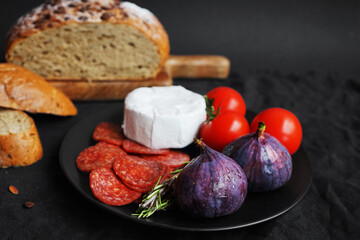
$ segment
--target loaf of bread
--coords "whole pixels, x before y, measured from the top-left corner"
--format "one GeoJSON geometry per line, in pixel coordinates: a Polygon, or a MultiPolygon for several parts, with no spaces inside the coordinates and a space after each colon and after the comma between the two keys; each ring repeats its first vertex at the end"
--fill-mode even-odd
{"type": "Polygon", "coordinates": [[[121,2],[117,0],[51,0],[37,7],[19,19],[8,33],[6,44],[6,57],[7,61],[24,67],[49,80],[104,80],[108,81],[117,80],[140,80],[155,77],[163,67],[169,54],[169,43],[168,36],[164,28],[157,18],[149,11],[129,2],[121,2]]]}
{"type": "Polygon", "coordinates": [[[0,108],[0,168],[4,168],[14,166],[26,166],[34,163],[42,158],[43,150],[36,127],[32,118],[22,111],[9,109],[0,108]]]}
{"type": "Polygon", "coordinates": [[[75,115],[77,114],[77,109],[69,98],[62,92],[51,85],[43,78],[22,67],[13,64],[3,63],[0,66],[0,107],[3,107],[21,110],[33,113],[44,113],[58,115],[62,116],[75,115]]]}

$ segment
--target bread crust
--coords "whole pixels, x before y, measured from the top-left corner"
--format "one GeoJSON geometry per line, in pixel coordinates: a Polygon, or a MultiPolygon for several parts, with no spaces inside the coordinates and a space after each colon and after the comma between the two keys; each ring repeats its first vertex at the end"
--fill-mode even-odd
{"type": "Polygon", "coordinates": [[[41,159],[43,154],[43,150],[41,142],[38,133],[37,129],[32,118],[25,113],[21,112],[20,114],[25,114],[29,121],[31,121],[31,126],[29,130],[25,132],[9,134],[9,135],[0,135],[0,168],[14,167],[31,165],[41,159]]]}
{"type": "Polygon", "coordinates": [[[35,8],[20,18],[9,31],[6,38],[5,51],[7,60],[9,63],[12,50],[17,43],[38,32],[53,28],[74,24],[78,24],[91,23],[100,24],[105,22],[115,24],[124,24],[136,28],[157,45],[159,53],[161,58],[161,62],[154,76],[162,69],[169,54],[170,49],[168,36],[164,28],[157,18],[149,11],[129,2],[122,2],[118,0],[50,0],[35,8]]]}
{"type": "Polygon", "coordinates": [[[44,113],[58,115],[62,116],[75,115],[77,114],[77,109],[69,98],[62,92],[54,87],[43,78],[22,67],[8,63],[0,64],[0,106],[3,107],[21,110],[33,113],[44,113]]]}

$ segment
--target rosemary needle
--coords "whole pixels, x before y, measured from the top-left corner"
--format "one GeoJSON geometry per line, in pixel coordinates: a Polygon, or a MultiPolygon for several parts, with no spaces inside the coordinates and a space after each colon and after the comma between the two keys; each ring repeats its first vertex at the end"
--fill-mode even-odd
{"type": "MultiPolygon", "coordinates": [[[[173,198],[172,194],[173,194],[172,186],[179,173],[181,172],[183,168],[181,168],[171,172],[171,174],[175,174],[171,178],[167,180],[160,184],[161,176],[158,180],[154,188],[145,195],[144,196],[135,214],[131,214],[140,218],[146,218],[150,216],[157,211],[161,210],[165,210],[173,204],[173,198]]],[[[188,162],[183,163],[187,164],[188,162]]]]}

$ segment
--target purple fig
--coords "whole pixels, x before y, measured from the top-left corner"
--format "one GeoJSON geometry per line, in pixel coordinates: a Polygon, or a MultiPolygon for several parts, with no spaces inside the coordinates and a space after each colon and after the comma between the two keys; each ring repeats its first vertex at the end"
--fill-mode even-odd
{"type": "Polygon", "coordinates": [[[290,153],[288,151],[276,138],[265,132],[265,123],[259,122],[257,132],[246,135],[236,139],[231,142],[223,148],[223,153],[236,161],[242,168],[247,176],[249,192],[260,192],[274,190],[286,184],[290,178],[292,173],[292,161],[290,153]]]}
{"type": "Polygon", "coordinates": [[[244,172],[238,164],[232,159],[219,152],[212,149],[200,140],[195,141],[202,149],[201,154],[189,162],[180,173],[176,179],[174,191],[175,197],[181,209],[193,216],[212,218],[230,214],[238,210],[244,201],[247,193],[247,180],[244,172]]]}

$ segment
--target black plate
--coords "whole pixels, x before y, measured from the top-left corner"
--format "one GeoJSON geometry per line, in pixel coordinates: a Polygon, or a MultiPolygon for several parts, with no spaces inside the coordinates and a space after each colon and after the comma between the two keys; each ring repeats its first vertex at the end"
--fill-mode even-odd
{"type": "MultiPolygon", "coordinates": [[[[89,186],[88,174],[81,172],[76,168],[75,161],[78,154],[87,147],[95,143],[92,139],[92,132],[96,125],[102,121],[108,121],[121,124],[123,115],[123,102],[104,109],[101,113],[96,113],[80,121],[71,128],[63,140],[60,152],[60,164],[65,174],[75,188],[89,200],[101,207],[118,215],[139,223],[172,229],[194,231],[213,231],[233,229],[249,226],[269,220],[282,214],[294,207],[303,197],[307,191],[310,185],[312,177],[309,159],[301,147],[293,157],[293,172],[290,181],[280,189],[264,193],[248,194],[242,207],[236,213],[226,216],[213,219],[202,219],[189,217],[176,208],[166,211],[157,212],[149,218],[145,219],[139,219],[132,215],[137,208],[137,204],[132,204],[120,207],[117,207],[104,204],[94,197],[89,186]]],[[[189,153],[192,158],[197,155],[199,150],[192,145],[182,150],[189,153]]]]}

